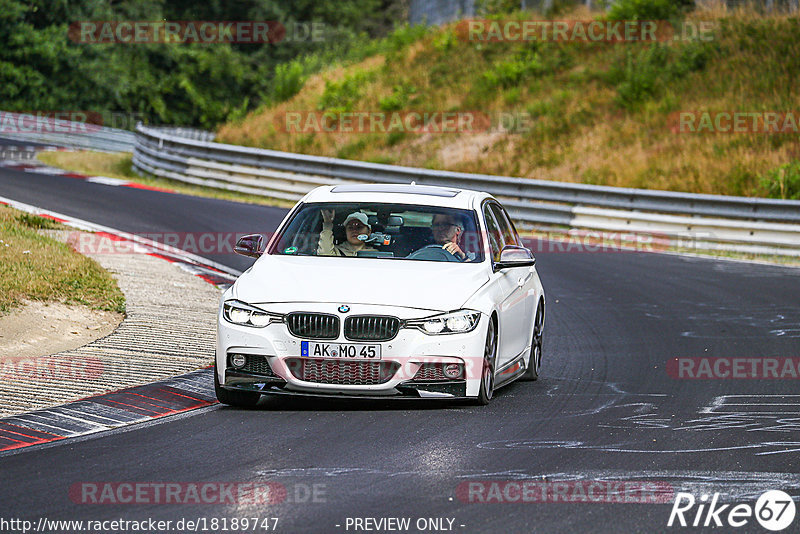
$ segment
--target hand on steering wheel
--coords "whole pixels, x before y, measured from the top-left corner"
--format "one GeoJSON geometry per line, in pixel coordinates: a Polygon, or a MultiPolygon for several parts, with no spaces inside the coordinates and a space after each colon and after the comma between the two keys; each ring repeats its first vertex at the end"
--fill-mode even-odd
{"type": "Polygon", "coordinates": [[[426,246],[419,250],[431,249],[435,249],[442,250],[458,258],[457,254],[456,254],[451,250],[448,247],[449,243],[445,245],[441,245],[437,244],[433,243],[435,244],[430,244],[426,246]]]}
{"type": "Polygon", "coordinates": [[[466,258],[466,255],[460,247],[455,242],[449,242],[442,246],[443,249],[453,255],[462,260],[466,258]]]}
{"type": "Polygon", "coordinates": [[[439,261],[461,261],[456,255],[444,248],[444,246],[437,244],[430,244],[410,254],[407,258],[412,259],[419,259],[439,261]]]}

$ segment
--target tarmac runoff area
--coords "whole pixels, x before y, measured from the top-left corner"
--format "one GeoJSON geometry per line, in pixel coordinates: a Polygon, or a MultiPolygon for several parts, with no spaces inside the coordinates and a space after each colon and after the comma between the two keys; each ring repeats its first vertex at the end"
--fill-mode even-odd
{"type": "MultiPolygon", "coordinates": [[[[211,365],[214,358],[217,309],[221,293],[220,289],[177,264],[147,253],[107,253],[103,254],[87,254],[113,275],[126,299],[126,315],[120,325],[110,334],[78,348],[40,357],[28,357],[5,354],[0,363],[0,418],[47,408],[95,395],[161,380],[211,365]]],[[[74,238],[75,231],[47,232],[58,239],[74,238]]]]}

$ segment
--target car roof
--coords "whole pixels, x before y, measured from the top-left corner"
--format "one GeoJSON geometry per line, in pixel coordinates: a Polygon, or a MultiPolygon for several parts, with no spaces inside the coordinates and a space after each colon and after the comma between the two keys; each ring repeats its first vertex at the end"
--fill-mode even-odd
{"type": "Polygon", "coordinates": [[[418,185],[413,184],[343,184],[319,187],[311,191],[303,198],[303,202],[309,203],[344,202],[365,202],[411,204],[437,206],[466,209],[472,209],[475,205],[476,200],[480,201],[491,196],[487,193],[453,187],[444,187],[424,185],[418,185]]]}

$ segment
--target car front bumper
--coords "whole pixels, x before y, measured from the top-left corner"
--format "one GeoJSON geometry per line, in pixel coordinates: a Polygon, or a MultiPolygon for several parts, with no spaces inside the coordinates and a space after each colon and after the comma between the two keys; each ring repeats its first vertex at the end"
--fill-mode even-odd
{"type": "Polygon", "coordinates": [[[218,318],[218,330],[216,354],[216,370],[220,384],[224,389],[257,392],[265,394],[371,398],[472,398],[478,395],[483,365],[483,354],[488,318],[483,315],[474,330],[463,334],[429,335],[415,328],[401,328],[393,340],[381,342],[351,342],[342,337],[330,343],[353,343],[381,345],[381,361],[315,358],[301,355],[301,339],[292,335],[285,323],[273,323],[261,329],[233,324],[224,319],[220,314],[218,318]],[[445,364],[460,364],[462,371],[458,377],[451,379],[423,372],[445,364]],[[380,379],[357,384],[341,382],[376,373],[363,371],[366,365],[374,371],[378,367],[380,379]],[[244,354],[249,362],[242,368],[236,369],[229,361],[230,354],[244,354]],[[311,380],[304,380],[308,375],[302,371],[307,364],[320,372],[311,380]]]}

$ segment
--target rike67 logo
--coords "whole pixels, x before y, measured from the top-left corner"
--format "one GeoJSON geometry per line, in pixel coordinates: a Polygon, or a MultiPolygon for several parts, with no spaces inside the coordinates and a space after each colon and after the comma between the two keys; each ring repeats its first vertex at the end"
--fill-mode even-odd
{"type": "Polygon", "coordinates": [[[757,500],[754,506],[747,504],[718,504],[719,493],[715,493],[709,503],[707,494],[702,495],[698,502],[692,494],[680,492],[676,494],[674,503],[666,526],[721,527],[725,525],[736,528],[746,526],[754,517],[763,528],[772,531],[780,531],[786,529],[793,522],[796,512],[796,506],[790,495],[780,490],[771,490],[762,494],[757,500]]]}

